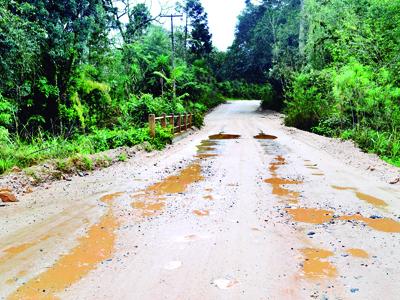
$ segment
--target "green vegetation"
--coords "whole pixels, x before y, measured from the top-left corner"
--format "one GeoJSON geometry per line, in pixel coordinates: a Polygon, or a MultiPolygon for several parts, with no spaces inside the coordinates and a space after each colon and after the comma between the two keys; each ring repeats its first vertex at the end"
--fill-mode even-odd
{"type": "Polygon", "coordinates": [[[157,128],[157,138],[150,139],[146,123],[149,114],[193,112],[195,126],[202,127],[204,114],[227,98],[262,100],[263,108],[282,110],[286,113],[285,124],[329,136],[355,140],[365,151],[374,152],[393,164],[400,165],[400,22],[400,2],[385,0],[263,0],[257,1],[245,0],[247,6],[239,17],[234,43],[225,53],[213,48],[208,27],[208,18],[199,0],[181,0],[174,9],[152,16],[147,6],[139,1],[103,0],[64,1],[60,3],[43,0],[0,1],[0,174],[15,166],[25,168],[49,159],[58,159],[60,171],[80,164],[82,169],[91,169],[104,162],[91,162],[88,155],[114,148],[145,143],[147,150],[160,149],[173,138],[168,131],[157,128]],[[171,50],[171,35],[157,23],[163,13],[181,12],[186,25],[175,27],[175,54],[171,50]]]}
{"type": "MultiPolygon", "coordinates": [[[[147,126],[148,114],[177,113],[193,112],[195,116],[194,123],[198,126],[202,125],[205,112],[223,101],[224,97],[218,88],[216,78],[212,71],[212,46],[206,13],[198,0],[183,0],[176,8],[187,15],[188,26],[175,28],[175,63],[172,62],[170,34],[155,22],[161,16],[152,16],[145,4],[132,1],[95,0],[52,2],[42,0],[0,1],[0,174],[14,167],[25,168],[50,159],[59,159],[58,166],[60,170],[70,169],[70,165],[82,164],[81,169],[90,170],[97,164],[89,160],[87,155],[123,146],[132,146],[146,142],[146,150],[161,149],[173,139],[169,131],[158,128],[156,138],[151,140],[147,126]]],[[[122,156],[121,161],[127,160],[122,156]]]]}
{"type": "Polygon", "coordinates": [[[400,26],[400,2],[385,0],[332,0],[328,1],[316,0],[263,0],[256,4],[247,0],[245,9],[239,18],[235,41],[225,55],[226,64],[219,72],[219,76],[231,80],[245,80],[247,84],[272,85],[276,97],[263,103],[265,108],[284,109],[286,124],[327,136],[354,140],[363,150],[376,153],[389,162],[400,166],[400,26]]]}

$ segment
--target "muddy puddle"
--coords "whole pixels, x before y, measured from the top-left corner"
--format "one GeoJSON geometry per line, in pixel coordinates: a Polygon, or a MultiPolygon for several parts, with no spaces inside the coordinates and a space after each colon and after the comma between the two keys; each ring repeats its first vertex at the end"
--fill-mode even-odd
{"type": "Polygon", "coordinates": [[[143,217],[150,217],[160,213],[165,209],[167,197],[171,195],[178,194],[185,192],[190,185],[203,180],[201,165],[195,162],[185,168],[176,175],[170,176],[159,182],[149,187],[140,193],[130,196],[136,200],[132,203],[132,207],[143,217]]]}
{"type": "Polygon", "coordinates": [[[334,216],[334,211],[316,209],[312,208],[297,208],[295,209],[288,209],[286,210],[294,221],[299,222],[311,224],[326,224],[331,222],[335,220],[337,221],[360,222],[373,229],[377,231],[391,233],[400,233],[400,224],[399,222],[389,218],[383,218],[375,216],[370,217],[366,217],[359,214],[355,215],[343,216],[334,216]]]}
{"type": "Polygon", "coordinates": [[[302,270],[304,277],[311,279],[333,278],[337,276],[337,271],[334,265],[327,260],[335,254],[330,251],[322,249],[306,248],[300,250],[305,259],[303,263],[302,270]]]}
{"type": "Polygon", "coordinates": [[[209,136],[209,139],[212,140],[228,140],[239,139],[241,137],[240,135],[232,134],[218,133],[220,134],[217,134],[209,136]]]}
{"type": "Polygon", "coordinates": [[[261,140],[274,140],[278,139],[278,137],[273,135],[263,134],[265,133],[261,133],[253,137],[256,139],[261,140]]]}
{"type": "Polygon", "coordinates": [[[350,191],[354,192],[355,196],[360,200],[370,204],[378,208],[385,208],[389,205],[383,200],[378,198],[371,195],[360,192],[357,188],[349,187],[344,187],[333,185],[332,184],[332,188],[341,191],[350,191]]]}
{"type": "Polygon", "coordinates": [[[333,211],[315,209],[303,208],[297,208],[295,209],[288,209],[286,210],[294,221],[312,224],[320,224],[329,223],[333,218],[333,211]]]}
{"type": "Polygon", "coordinates": [[[338,220],[356,222],[361,222],[368,226],[369,227],[377,231],[389,233],[400,233],[400,224],[399,222],[389,218],[385,218],[365,217],[358,214],[356,215],[339,217],[338,220]]]}
{"type": "Polygon", "coordinates": [[[367,251],[361,249],[351,248],[352,249],[347,249],[346,252],[349,255],[353,257],[360,258],[365,258],[365,259],[369,258],[369,255],[367,251]]]}
{"type": "Polygon", "coordinates": [[[47,240],[52,236],[50,235],[45,235],[37,240],[30,242],[24,243],[17,246],[10,247],[4,250],[4,255],[0,257],[0,265],[8,261],[14,257],[37,245],[42,242],[46,241],[47,240]]]}
{"type": "Polygon", "coordinates": [[[113,212],[113,201],[123,194],[119,193],[105,196],[100,200],[108,205],[108,211],[100,220],[100,221],[89,228],[85,236],[78,239],[78,245],[66,254],[60,257],[55,264],[50,267],[44,272],[27,282],[13,293],[8,299],[58,299],[56,294],[63,291],[68,288],[97,267],[102,262],[112,257],[116,239],[116,230],[119,226],[119,222],[113,212]]]}
{"type": "MultiPolygon", "coordinates": [[[[236,135],[220,133],[220,134],[210,136],[208,140],[203,140],[200,144],[196,146],[197,150],[197,154],[193,157],[197,159],[191,164],[183,169],[176,175],[170,176],[138,193],[131,195],[134,200],[132,206],[139,215],[143,217],[150,217],[155,216],[161,213],[165,210],[167,201],[170,196],[183,193],[186,191],[189,186],[200,181],[204,180],[202,173],[201,161],[206,159],[218,157],[218,152],[219,140],[237,139],[241,136],[236,135]]],[[[213,200],[212,195],[208,195],[203,198],[206,200],[213,200]]],[[[197,211],[199,216],[203,211],[197,211]]],[[[212,192],[212,189],[208,189],[207,192],[212,192]]]]}
{"type": "Polygon", "coordinates": [[[264,182],[270,184],[272,187],[272,193],[276,196],[282,199],[290,204],[295,204],[299,202],[300,193],[292,190],[284,186],[287,185],[299,185],[303,182],[296,180],[280,178],[277,172],[281,166],[286,165],[286,159],[281,156],[277,156],[274,161],[270,162],[269,170],[272,176],[271,178],[264,180],[264,182]]]}
{"type": "Polygon", "coordinates": [[[196,146],[197,150],[197,153],[202,154],[200,153],[205,153],[218,150],[217,149],[216,147],[218,144],[218,142],[216,141],[206,140],[202,140],[200,144],[196,146]]]}

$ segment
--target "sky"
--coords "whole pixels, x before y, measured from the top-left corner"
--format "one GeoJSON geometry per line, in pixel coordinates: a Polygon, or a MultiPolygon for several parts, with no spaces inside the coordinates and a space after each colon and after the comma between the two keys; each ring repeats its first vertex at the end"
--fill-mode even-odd
{"type": "MultiPolygon", "coordinates": [[[[208,15],[210,30],[213,36],[213,45],[224,52],[232,43],[234,39],[234,35],[237,22],[237,18],[245,6],[245,0],[200,0],[208,15]]],[[[156,1],[151,1],[153,5],[151,8],[153,14],[159,13],[159,6],[156,1]]],[[[176,2],[176,0],[157,0],[163,5],[170,5],[176,2]]],[[[165,21],[166,28],[169,28],[169,21],[165,21]]],[[[179,25],[179,20],[176,21],[179,25]]]]}
{"type": "Polygon", "coordinates": [[[208,14],[210,30],[213,35],[213,44],[220,50],[226,50],[232,43],[234,39],[234,35],[237,21],[237,18],[245,6],[245,0],[201,0],[202,3],[205,9],[208,14]]]}

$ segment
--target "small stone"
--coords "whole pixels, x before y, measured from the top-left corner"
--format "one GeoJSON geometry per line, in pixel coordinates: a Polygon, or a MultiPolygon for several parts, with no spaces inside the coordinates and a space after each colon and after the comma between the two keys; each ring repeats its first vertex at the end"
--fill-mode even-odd
{"type": "Polygon", "coordinates": [[[0,192],[0,200],[5,203],[13,202],[17,202],[16,196],[9,191],[9,189],[1,189],[0,192]]]}
{"type": "Polygon", "coordinates": [[[15,166],[11,169],[12,174],[13,173],[20,173],[22,171],[19,167],[15,166]]]}
{"type": "Polygon", "coordinates": [[[400,177],[398,177],[389,182],[391,184],[396,184],[400,182],[400,177]]]}
{"type": "Polygon", "coordinates": [[[359,291],[359,289],[357,288],[351,288],[350,292],[351,290],[351,293],[355,293],[359,291]]]}
{"type": "Polygon", "coordinates": [[[308,236],[312,236],[316,234],[317,233],[310,231],[312,232],[307,233],[308,236]]]}
{"type": "Polygon", "coordinates": [[[28,194],[32,193],[33,191],[34,190],[30,187],[28,187],[25,189],[25,193],[28,194]]]}

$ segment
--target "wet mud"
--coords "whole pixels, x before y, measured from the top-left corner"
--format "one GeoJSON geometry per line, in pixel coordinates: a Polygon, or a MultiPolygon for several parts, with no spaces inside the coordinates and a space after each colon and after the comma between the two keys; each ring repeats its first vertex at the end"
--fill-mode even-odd
{"type": "Polygon", "coordinates": [[[368,194],[360,192],[357,188],[349,187],[344,187],[332,185],[332,188],[341,191],[350,191],[354,192],[355,196],[360,200],[370,204],[378,208],[384,208],[388,206],[388,204],[383,200],[368,194]]]}
{"type": "Polygon", "coordinates": [[[113,213],[112,204],[113,200],[121,195],[121,193],[104,196],[101,200],[109,206],[107,213],[102,217],[98,223],[90,227],[85,236],[78,239],[78,245],[69,252],[57,260],[55,264],[50,267],[44,272],[27,282],[16,290],[8,299],[58,299],[57,293],[61,292],[78,281],[92,270],[96,268],[98,264],[112,257],[116,239],[116,230],[119,226],[119,222],[113,213]]]}
{"type": "Polygon", "coordinates": [[[333,252],[322,249],[306,248],[301,250],[301,252],[304,257],[302,272],[304,276],[309,279],[314,279],[329,278],[333,278],[337,276],[337,270],[333,264],[328,261],[328,258],[333,256],[334,254],[333,252]]]}
{"type": "Polygon", "coordinates": [[[301,181],[282,178],[280,178],[277,172],[281,166],[286,165],[286,161],[284,157],[280,156],[277,156],[274,161],[270,162],[269,170],[272,176],[271,178],[264,180],[264,182],[270,184],[272,187],[272,193],[276,196],[290,204],[295,204],[299,202],[300,193],[285,187],[285,185],[298,185],[302,183],[301,181]]]}
{"type": "Polygon", "coordinates": [[[361,249],[357,249],[353,248],[351,249],[347,249],[346,252],[348,254],[352,256],[352,257],[361,258],[365,258],[365,259],[369,258],[369,254],[365,251],[361,249]]]}
{"type": "Polygon", "coordinates": [[[273,135],[263,134],[265,133],[261,133],[253,137],[256,139],[261,140],[274,140],[278,139],[278,137],[273,135]]]}
{"type": "Polygon", "coordinates": [[[212,140],[226,140],[239,139],[241,137],[240,135],[232,134],[218,133],[220,134],[217,134],[209,136],[209,139],[212,140]]]}
{"type": "Polygon", "coordinates": [[[142,192],[131,196],[135,200],[132,204],[132,207],[143,217],[150,217],[160,213],[166,208],[166,201],[168,196],[185,192],[190,185],[203,180],[201,165],[199,163],[195,162],[183,169],[178,175],[170,176],[155,184],[150,186],[142,192]]]}
{"type": "Polygon", "coordinates": [[[333,213],[332,211],[316,209],[306,208],[297,208],[295,209],[288,209],[286,210],[291,216],[294,221],[312,224],[320,224],[329,223],[333,218],[333,213]]]}

